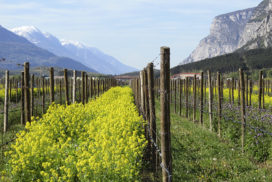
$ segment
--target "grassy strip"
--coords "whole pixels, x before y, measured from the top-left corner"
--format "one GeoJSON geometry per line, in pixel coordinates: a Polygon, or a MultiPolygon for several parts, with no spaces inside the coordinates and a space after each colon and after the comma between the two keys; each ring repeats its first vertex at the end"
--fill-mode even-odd
{"type": "MultiPolygon", "coordinates": [[[[271,169],[266,165],[257,165],[249,160],[248,154],[243,155],[240,150],[235,148],[234,144],[230,142],[220,140],[217,135],[186,119],[173,112],[171,112],[171,137],[173,164],[173,181],[272,181],[271,169]]],[[[160,105],[158,99],[156,102],[156,114],[158,131],[160,131],[160,105]]],[[[173,106],[170,111],[173,111],[173,106]]]]}

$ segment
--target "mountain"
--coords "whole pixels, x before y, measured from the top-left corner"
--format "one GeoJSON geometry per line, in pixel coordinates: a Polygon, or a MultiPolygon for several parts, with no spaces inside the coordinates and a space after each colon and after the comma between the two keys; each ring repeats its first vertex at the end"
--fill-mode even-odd
{"type": "Polygon", "coordinates": [[[264,48],[271,47],[272,45],[272,37],[271,39],[272,33],[272,18],[271,20],[272,13],[272,0],[264,0],[256,7],[254,12],[251,18],[246,25],[243,32],[242,33],[239,42],[238,48],[243,48],[241,49],[246,50],[258,48],[264,48]]]}
{"type": "Polygon", "coordinates": [[[95,70],[91,69],[80,63],[70,58],[63,57],[59,57],[48,51],[44,49],[38,47],[30,42],[26,39],[22,37],[17,35],[1,26],[0,27],[0,58],[5,58],[6,61],[2,61],[0,64],[0,69],[7,69],[11,70],[22,69],[18,64],[22,64],[27,61],[30,62],[30,67],[46,66],[50,66],[64,68],[80,70],[91,72],[96,72],[95,70]]]}
{"type": "Polygon", "coordinates": [[[22,36],[37,46],[50,51],[59,56],[63,56],[71,58],[76,60],[87,66],[96,70],[101,73],[108,74],[119,74],[129,72],[136,71],[136,69],[126,65],[122,63],[113,57],[106,54],[96,48],[90,47],[76,41],[60,40],[51,34],[45,33],[41,31],[35,27],[31,26],[25,26],[21,27],[15,28],[11,30],[18,35],[22,36]]]}
{"type": "Polygon", "coordinates": [[[244,30],[247,23],[251,17],[255,9],[256,8],[250,8],[244,10],[236,11],[231,13],[220,15],[215,17],[211,25],[210,31],[210,35],[201,40],[199,44],[195,50],[182,62],[183,64],[198,61],[232,52],[236,50],[239,44],[240,36],[244,30]]]}

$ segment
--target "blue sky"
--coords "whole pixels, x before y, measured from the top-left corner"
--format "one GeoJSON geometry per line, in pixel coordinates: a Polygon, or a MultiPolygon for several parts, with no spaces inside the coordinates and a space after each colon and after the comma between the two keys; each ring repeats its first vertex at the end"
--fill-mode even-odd
{"type": "Polygon", "coordinates": [[[211,22],[215,16],[233,11],[257,6],[262,0],[35,0],[31,1],[19,0],[0,0],[0,24],[7,28],[12,28],[24,25],[33,25],[43,31],[48,32],[60,38],[79,41],[89,46],[96,47],[105,52],[115,57],[125,64],[141,69],[149,62],[159,55],[160,46],[169,46],[171,49],[171,67],[175,66],[188,56],[197,45],[201,39],[208,35],[211,22]]]}

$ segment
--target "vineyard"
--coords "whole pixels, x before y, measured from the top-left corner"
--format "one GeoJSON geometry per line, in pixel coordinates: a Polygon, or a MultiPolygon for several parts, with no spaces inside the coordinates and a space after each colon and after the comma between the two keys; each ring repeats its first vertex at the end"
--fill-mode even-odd
{"type": "Polygon", "coordinates": [[[264,72],[260,71],[259,80],[252,80],[250,73],[240,69],[238,73],[239,77],[230,77],[219,72],[215,73],[198,73],[184,79],[176,75],[170,76],[170,49],[166,47],[161,47],[160,78],[154,78],[153,62],[140,72],[138,77],[127,82],[120,82],[111,77],[105,77],[95,78],[82,71],[79,77],[75,70],[69,78],[68,70],[64,70],[63,77],[54,77],[54,69],[50,68],[48,78],[29,75],[29,66],[26,62],[24,72],[18,77],[9,78],[9,71],[6,72],[5,79],[1,79],[0,101],[4,111],[0,114],[3,120],[1,134],[1,159],[0,172],[2,181],[157,181],[272,181],[271,169],[272,153],[272,82],[264,77],[264,72]],[[129,86],[118,86],[129,82],[129,86]]]}

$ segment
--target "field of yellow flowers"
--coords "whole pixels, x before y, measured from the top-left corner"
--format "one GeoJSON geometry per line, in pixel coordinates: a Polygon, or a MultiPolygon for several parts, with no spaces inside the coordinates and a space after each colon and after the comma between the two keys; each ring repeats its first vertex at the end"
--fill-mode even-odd
{"type": "Polygon", "coordinates": [[[2,180],[19,181],[136,181],[140,179],[140,173],[142,162],[143,151],[146,145],[143,126],[145,124],[143,119],[139,115],[133,102],[132,90],[129,88],[114,87],[95,100],[91,101],[85,105],[77,103],[68,106],[62,105],[51,105],[47,113],[41,118],[37,118],[31,124],[27,122],[26,130],[19,133],[15,143],[11,145],[11,150],[4,154],[10,158],[3,174],[2,180]]]}

